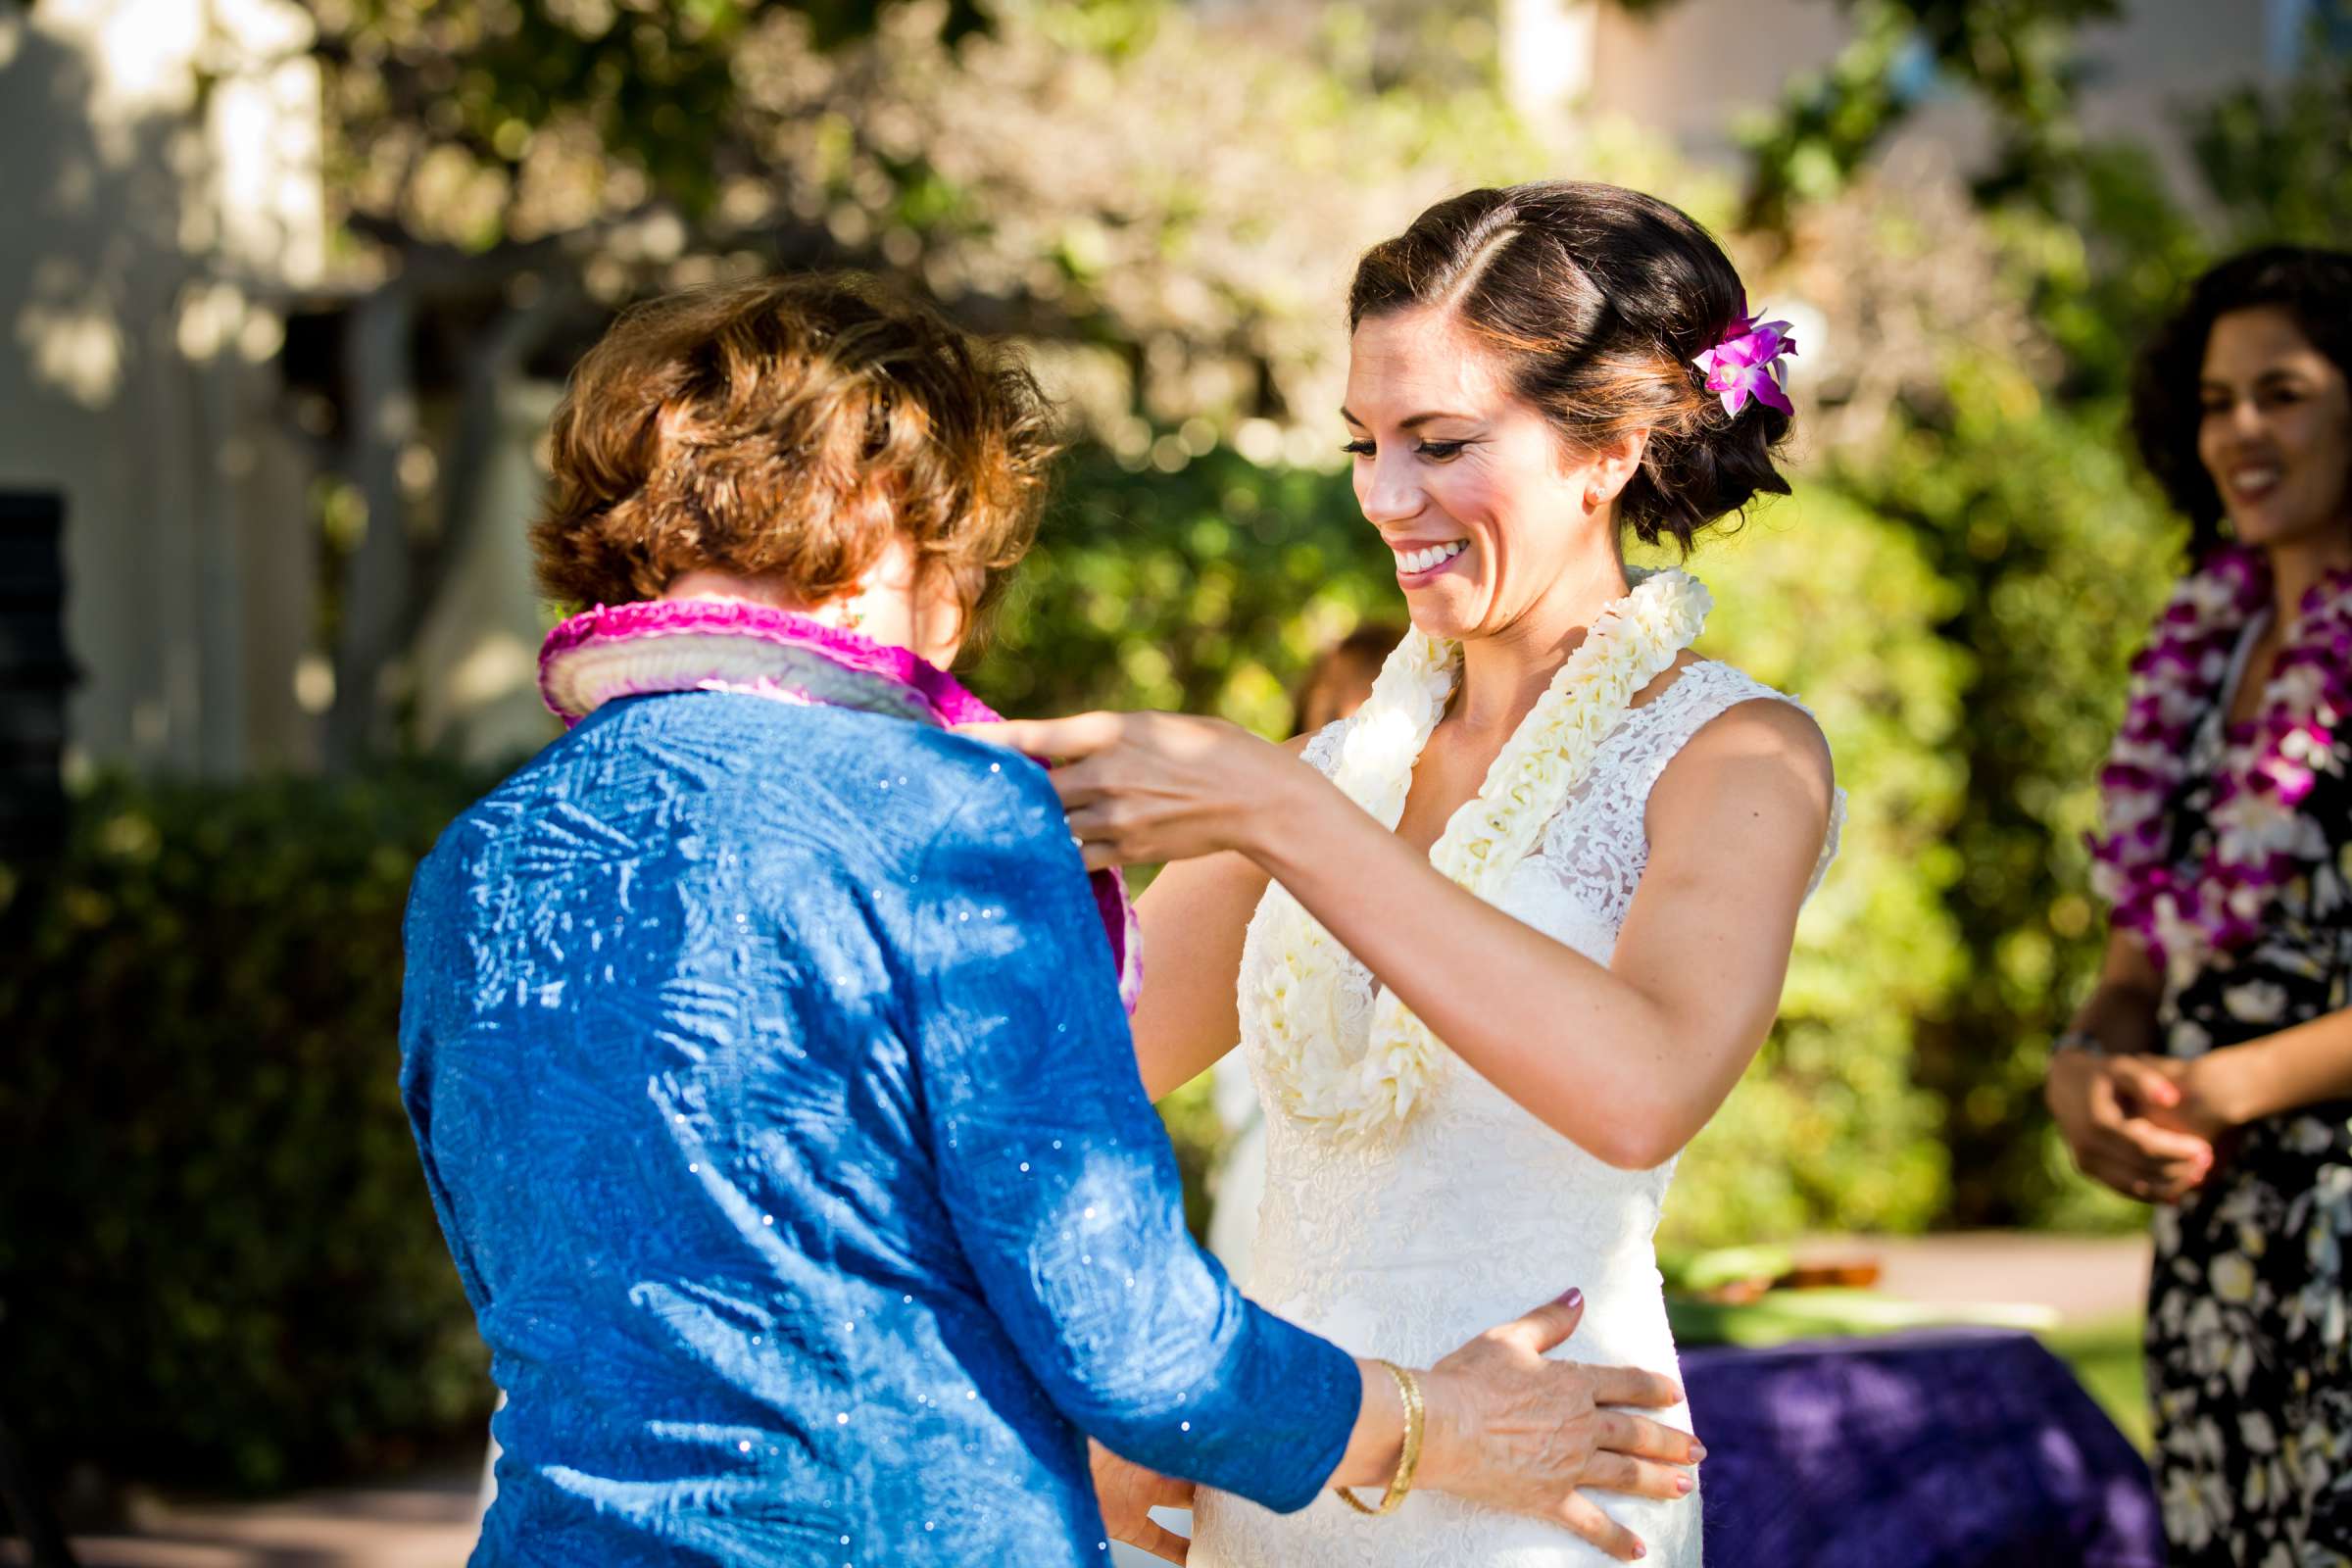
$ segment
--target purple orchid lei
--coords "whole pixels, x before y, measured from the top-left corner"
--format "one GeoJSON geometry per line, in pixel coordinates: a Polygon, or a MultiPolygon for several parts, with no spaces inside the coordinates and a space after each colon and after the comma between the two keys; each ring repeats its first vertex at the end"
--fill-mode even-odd
{"type": "Polygon", "coordinates": [[[2241,950],[2260,936],[2280,890],[2328,857],[2328,832],[2300,809],[2323,772],[2342,772],[2346,760],[2335,743],[2335,728],[2352,710],[2352,573],[2334,572],[2307,592],[2278,657],[2255,719],[2229,727],[2210,812],[2215,831],[2203,863],[2184,867],[2166,860],[2172,837],[2168,814],[2186,776],[2195,732],[2214,704],[2228,700],[2223,683],[2238,641],[2274,594],[2269,563],[2259,552],[2232,546],[2218,550],[2180,584],[2159,616],[2150,645],[2134,660],[2125,718],[2102,773],[2103,832],[2091,839],[2094,886],[2113,905],[2115,925],[2138,934],[2161,970],[2181,978],[2213,952],[2241,950]]]}
{"type": "MultiPolygon", "coordinates": [[[[952,675],[912,653],[792,612],[738,600],[681,599],[598,607],[557,624],[543,642],[538,664],[542,700],[568,729],[608,702],[627,697],[681,691],[728,691],[810,706],[853,706],[942,726],[997,721],[1000,715],[952,675]]],[[[1091,873],[1091,885],[1116,965],[1122,1002],[1133,1012],[1142,979],[1140,930],[1121,873],[1107,870],[1091,873]]]]}
{"type": "Polygon", "coordinates": [[[1738,416],[1750,397],[1791,416],[1794,409],[1785,390],[1785,358],[1798,354],[1790,334],[1792,323],[1787,320],[1759,321],[1761,311],[1749,316],[1743,298],[1740,316],[1719,343],[1696,357],[1692,362],[1704,376],[1704,389],[1718,394],[1728,415],[1738,416]]]}
{"type": "Polygon", "coordinates": [[[754,689],[765,682],[777,688],[760,695],[785,695],[787,688],[769,676],[731,668],[721,650],[729,643],[815,653],[831,663],[902,689],[906,703],[942,726],[996,721],[1000,716],[953,676],[906,649],[884,644],[803,614],[740,600],[690,598],[600,606],[561,622],[546,635],[539,657],[539,682],[544,703],[569,729],[606,701],[642,692],[689,689],[754,689]],[[710,659],[710,667],[685,682],[682,671],[631,672],[605,679],[581,679],[588,666],[578,656],[585,651],[639,650],[657,638],[720,638],[710,659]]]}

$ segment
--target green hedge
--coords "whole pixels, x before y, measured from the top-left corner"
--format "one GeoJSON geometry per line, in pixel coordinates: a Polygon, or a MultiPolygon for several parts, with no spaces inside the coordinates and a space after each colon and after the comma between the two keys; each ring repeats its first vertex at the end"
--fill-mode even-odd
{"type": "Polygon", "coordinates": [[[349,785],[291,781],[149,787],[110,781],[77,803],[72,838],[47,885],[21,885],[8,918],[18,952],[0,979],[0,1026],[14,1062],[0,1093],[0,1388],[32,1451],[52,1466],[89,1461],[122,1476],[252,1487],[397,1467],[427,1446],[478,1433],[489,1396],[483,1355],[438,1231],[397,1096],[400,919],[413,863],[479,783],[449,769],[403,766],[349,785]]]}
{"type": "Polygon", "coordinates": [[[1801,483],[1792,498],[1762,508],[1743,528],[1703,545],[1690,564],[1717,597],[1701,650],[1803,699],[1822,721],[1848,803],[1840,857],[1802,918],[1778,1026],[1740,1088],[1685,1155],[1668,1201],[1663,1235],[1680,1246],[1729,1246],[1826,1230],[1914,1231],[1940,1213],[1948,1188],[1937,1102],[1912,1081],[1917,1022],[1958,979],[1963,959],[1945,895],[1959,869],[1946,839],[1968,784],[1954,754],[1964,662],[1936,631],[1954,598],[1908,537],[1830,488],[1801,483]]]}
{"type": "Polygon", "coordinates": [[[1953,732],[1951,760],[1968,781],[1940,852],[1962,868],[1945,897],[1964,954],[1955,981],[1919,1012],[1918,1078],[1944,1105],[1938,1132],[1955,1171],[1950,1219],[1964,1225],[2140,1226],[2146,1213],[2078,1177],[2053,1135],[2039,1097],[2049,1047],[2089,986],[2105,937],[2105,911],[2089,891],[2084,837],[2097,821],[2097,773],[2120,714],[2127,668],[2180,562],[2183,526],[2156,502],[2127,452],[2117,404],[2053,405],[2014,366],[1983,356],[1957,357],[1948,373],[1949,406],[1920,418],[1886,451],[1838,465],[1834,484],[1911,542],[1951,597],[1940,634],[1965,662],[1958,693],[1967,714],[1953,732]]]}

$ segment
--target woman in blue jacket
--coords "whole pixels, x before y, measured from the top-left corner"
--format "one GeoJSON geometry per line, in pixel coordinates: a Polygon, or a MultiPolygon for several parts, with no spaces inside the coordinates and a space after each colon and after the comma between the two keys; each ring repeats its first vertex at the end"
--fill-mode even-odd
{"type": "Polygon", "coordinates": [[[1333,1486],[1372,1486],[1390,1505],[1415,1484],[1556,1519],[1630,1557],[1640,1548],[1573,1494],[1579,1484],[1676,1496],[1695,1445],[1620,1407],[1678,1399],[1665,1378],[1541,1359],[1575,1326],[1575,1292],[1424,1371],[1363,1362],[1251,1306],[1186,1236],[1172,1155],[1140,1084],[1120,1004],[1138,960],[1117,883],[1087,877],[1043,770],[945,728],[987,714],[943,669],[1031,539],[1052,452],[1042,406],[1024,369],[864,279],[776,279],[685,295],[627,316],[583,363],[554,426],[552,499],[532,537],[550,596],[598,607],[557,628],[542,656],[542,687],[572,729],[457,820],[418,870],[409,909],[403,1085],[432,1195],[508,1401],[494,1423],[504,1455],[475,1563],[1077,1564],[1106,1561],[1103,1498],[1122,1533],[1178,1552],[1141,1513],[1184,1477],[1292,1510],[1333,1486]]]}

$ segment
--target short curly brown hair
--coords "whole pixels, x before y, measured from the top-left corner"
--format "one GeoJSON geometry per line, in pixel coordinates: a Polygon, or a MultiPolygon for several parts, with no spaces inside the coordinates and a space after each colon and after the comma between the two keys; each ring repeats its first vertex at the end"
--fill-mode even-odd
{"type": "Polygon", "coordinates": [[[802,274],[697,289],[644,304],[624,314],[579,363],[551,427],[552,485],[530,532],[542,591],[572,606],[658,598],[673,579],[695,568],[780,579],[810,605],[847,593],[874,564],[895,533],[911,543],[918,572],[947,571],[974,628],[1033,541],[1055,449],[1049,407],[1019,356],[959,331],[931,308],[860,273],[802,274]]]}

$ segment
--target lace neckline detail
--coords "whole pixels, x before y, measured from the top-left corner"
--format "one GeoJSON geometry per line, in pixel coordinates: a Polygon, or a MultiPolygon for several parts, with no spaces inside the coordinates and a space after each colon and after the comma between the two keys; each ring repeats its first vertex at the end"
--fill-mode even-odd
{"type": "MultiPolygon", "coordinates": [[[[1751,696],[1779,696],[1737,669],[1718,661],[1702,658],[1681,666],[1670,683],[1648,702],[1629,707],[1597,750],[1583,794],[1612,771],[1619,754],[1639,746],[1643,734],[1676,709],[1726,677],[1738,685],[1754,687],[1751,696]]],[[[1338,720],[1312,735],[1302,755],[1320,770],[1328,772],[1336,760],[1347,720],[1338,720]]],[[[1555,822],[1573,807],[1574,801],[1551,820],[1555,822]]]]}
{"type": "MultiPolygon", "coordinates": [[[[1778,700],[1808,713],[1806,706],[1722,662],[1703,658],[1684,666],[1674,681],[1649,702],[1628,710],[1594,760],[1591,776],[1547,825],[1537,852],[1523,863],[1522,895],[1535,886],[1557,888],[1593,918],[1613,928],[1628,907],[1647,858],[1646,801],[1649,791],[1689,739],[1729,709],[1750,700],[1778,700]]],[[[1806,895],[1817,890],[1839,852],[1846,810],[1846,793],[1840,788],[1834,795],[1832,817],[1806,895]]],[[[1304,750],[1305,760],[1328,772],[1337,754],[1338,725],[1318,733],[1304,750]]]]}

